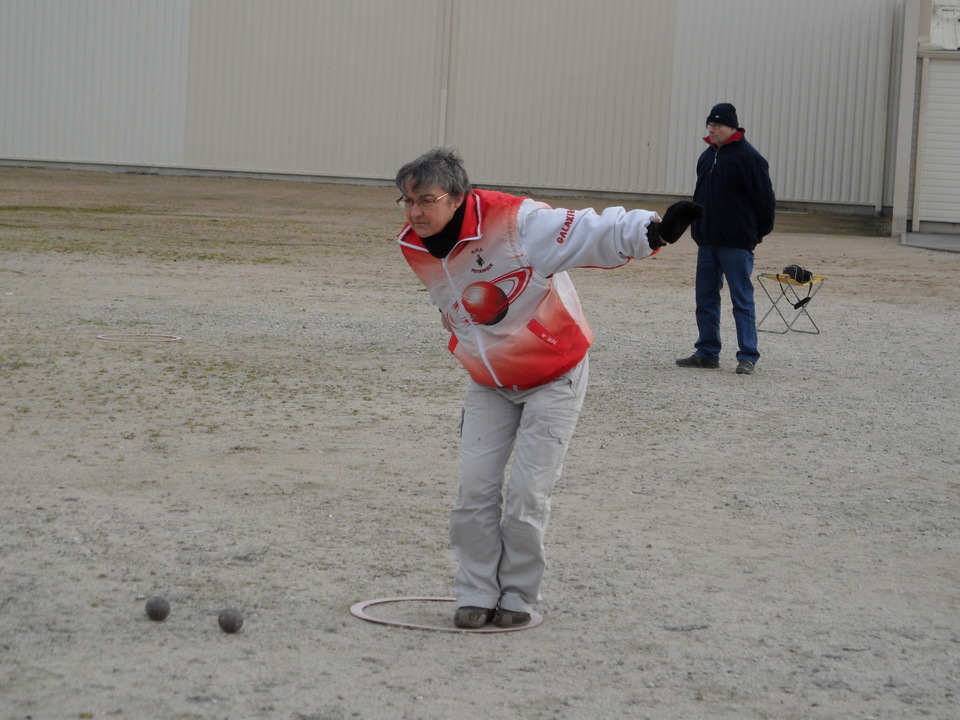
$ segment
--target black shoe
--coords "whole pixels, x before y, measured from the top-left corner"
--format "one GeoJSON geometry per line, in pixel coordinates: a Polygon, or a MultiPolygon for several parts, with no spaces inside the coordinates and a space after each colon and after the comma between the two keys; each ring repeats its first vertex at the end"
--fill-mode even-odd
{"type": "Polygon", "coordinates": [[[750,375],[754,374],[755,370],[755,364],[749,360],[743,359],[739,361],[736,371],[737,374],[745,374],[750,375]]]}
{"type": "Polygon", "coordinates": [[[465,606],[457,609],[454,616],[454,623],[457,628],[476,629],[481,628],[485,625],[493,618],[494,610],[485,608],[470,606],[465,606]]]}
{"type": "Polygon", "coordinates": [[[694,354],[687,358],[677,359],[676,363],[679,367],[690,368],[703,368],[714,369],[719,368],[719,361],[715,360],[708,360],[696,354],[694,354]]]}
{"type": "Polygon", "coordinates": [[[531,618],[531,614],[527,612],[521,612],[498,609],[495,614],[493,621],[496,626],[503,628],[510,628],[522,626],[530,622],[531,618]]]}

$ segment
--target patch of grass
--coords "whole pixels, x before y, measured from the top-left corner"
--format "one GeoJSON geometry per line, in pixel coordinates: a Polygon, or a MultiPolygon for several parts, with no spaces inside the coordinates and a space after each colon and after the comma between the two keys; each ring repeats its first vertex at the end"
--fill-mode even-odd
{"type": "MultiPolygon", "coordinates": [[[[25,210],[19,218],[5,225],[13,232],[5,231],[0,237],[0,248],[31,252],[91,254],[118,257],[150,258],[172,262],[252,263],[263,265],[287,265],[307,254],[316,254],[323,241],[309,224],[295,221],[280,221],[258,218],[232,218],[219,220],[214,228],[207,217],[170,216],[162,213],[139,212],[119,217],[95,212],[63,209],[56,213],[30,213],[25,210]]],[[[347,252],[346,248],[338,247],[333,254],[347,252]]]]}
{"type": "Polygon", "coordinates": [[[875,216],[855,213],[831,213],[812,210],[777,208],[774,232],[783,233],[860,236],[884,236],[889,234],[889,219],[875,216]]]}
{"type": "Polygon", "coordinates": [[[150,214],[150,211],[131,206],[106,206],[84,207],[75,207],[44,205],[0,205],[0,212],[16,213],[20,212],[43,213],[55,213],[111,215],[136,214],[150,214]]]}

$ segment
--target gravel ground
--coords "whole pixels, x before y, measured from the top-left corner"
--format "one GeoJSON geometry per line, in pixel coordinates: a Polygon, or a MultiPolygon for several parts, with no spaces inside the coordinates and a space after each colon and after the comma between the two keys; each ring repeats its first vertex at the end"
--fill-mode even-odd
{"type": "MultiPolygon", "coordinates": [[[[447,542],[447,514],[454,498],[462,371],[447,353],[438,317],[391,241],[402,220],[390,188],[0,168],[0,488],[0,718],[281,718],[293,720],[503,718],[553,719],[954,718],[960,716],[960,478],[957,308],[960,304],[960,255],[903,247],[858,217],[786,212],[756,255],[758,272],[796,262],[828,277],[810,309],[823,333],[761,334],[762,359],[754,376],[737,376],[732,347],[716,371],[680,370],[672,360],[693,350],[693,245],[688,236],[658,256],[614,271],[578,270],[572,274],[598,339],[591,355],[591,389],[554,503],[540,627],[519,632],[480,634],[423,631],[368,622],[350,615],[352,605],[381,597],[448,597],[454,568],[447,542]],[[146,599],[159,593],[171,601],[170,617],[155,623],[143,613],[146,599]],[[216,615],[229,605],[245,614],[240,633],[221,633],[216,615]]],[[[432,600],[371,607],[378,617],[412,623],[448,624],[453,606],[432,600]]],[[[551,202],[569,207],[621,203],[567,198],[551,202]]],[[[724,338],[735,337],[726,312],[724,338]]]]}

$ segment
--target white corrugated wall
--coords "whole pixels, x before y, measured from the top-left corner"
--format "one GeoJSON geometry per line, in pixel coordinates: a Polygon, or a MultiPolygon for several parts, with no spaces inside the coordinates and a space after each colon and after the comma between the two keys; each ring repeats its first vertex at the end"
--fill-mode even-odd
{"type": "Polygon", "coordinates": [[[193,3],[190,38],[189,118],[185,152],[187,164],[193,167],[366,178],[385,177],[415,149],[431,147],[439,138],[443,44],[448,3],[442,0],[273,0],[208,0],[193,3]]]}
{"type": "Polygon", "coordinates": [[[174,0],[6,0],[0,4],[0,158],[137,165],[389,180],[400,163],[443,141],[459,146],[477,183],[503,186],[671,195],[691,193],[706,111],[717,100],[735,102],[750,140],[768,157],[779,199],[875,207],[884,194],[891,79],[892,30],[904,0],[595,0],[174,0]]]}
{"type": "Polygon", "coordinates": [[[448,141],[458,146],[469,161],[475,182],[612,191],[653,192],[668,190],[662,183],[671,151],[665,141],[671,121],[669,90],[672,68],[671,46],[676,4],[659,0],[608,2],[488,0],[482,3],[461,2],[456,20],[448,141]]]}
{"type": "Polygon", "coordinates": [[[188,0],[98,0],[87,2],[36,0],[2,0],[0,10],[0,157],[98,163],[181,165],[186,109],[188,0]]]}
{"type": "Polygon", "coordinates": [[[960,126],[960,60],[929,58],[925,80],[925,111],[921,119],[921,131],[920,147],[917,161],[916,202],[914,217],[933,222],[960,223],[960,136],[957,131],[960,126]]]}
{"type": "Polygon", "coordinates": [[[668,145],[679,149],[675,164],[671,163],[667,186],[676,190],[689,187],[695,157],[705,146],[688,143],[691,136],[702,136],[705,116],[712,102],[733,101],[749,139],[767,157],[778,196],[803,201],[873,205],[879,200],[884,174],[884,150],[887,119],[893,107],[888,96],[895,3],[882,0],[806,0],[802,3],[771,0],[726,0],[722,4],[706,0],[679,1],[671,104],[677,117],[668,145]]]}

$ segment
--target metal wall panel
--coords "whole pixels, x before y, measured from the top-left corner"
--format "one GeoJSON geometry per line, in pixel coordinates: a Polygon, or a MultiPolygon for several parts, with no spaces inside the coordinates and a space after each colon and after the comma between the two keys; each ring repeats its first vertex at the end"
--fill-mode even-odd
{"type": "Polygon", "coordinates": [[[896,4],[879,0],[806,0],[802,4],[764,0],[725,0],[720,8],[714,0],[679,0],[672,105],[675,119],[668,145],[678,151],[666,185],[672,191],[689,190],[696,157],[704,147],[690,138],[702,137],[705,118],[713,102],[732,101],[750,140],[769,161],[775,189],[782,199],[828,203],[877,204],[882,191],[885,133],[888,115],[893,25],[896,4]]]}
{"type": "Polygon", "coordinates": [[[957,132],[960,122],[960,60],[929,58],[927,76],[924,80],[925,90],[925,111],[921,119],[922,137],[918,159],[916,188],[917,200],[915,219],[936,222],[960,223],[960,137],[957,132]]]}
{"type": "Polygon", "coordinates": [[[181,165],[186,80],[188,0],[87,0],[83,2],[24,0],[4,0],[0,5],[0,155],[7,158],[102,163],[181,165]]]}
{"type": "Polygon", "coordinates": [[[269,0],[6,0],[0,3],[0,157],[388,180],[402,162],[439,143],[459,146],[475,183],[500,186],[671,195],[691,194],[707,109],[718,100],[734,101],[751,140],[768,158],[780,200],[879,206],[889,172],[887,119],[896,108],[891,75],[894,30],[905,0],[631,0],[269,0]]]}
{"type": "MultiPolygon", "coordinates": [[[[884,135],[882,152],[885,159],[882,187],[881,205],[888,207],[893,206],[894,188],[896,181],[897,145],[899,134],[899,100],[901,92],[903,53],[903,36],[905,28],[907,0],[900,1],[891,0],[888,11],[891,17],[891,29],[890,84],[887,92],[888,104],[888,118],[884,135]]],[[[908,50],[912,54],[915,49],[911,46],[908,50]]]]}
{"type": "Polygon", "coordinates": [[[660,193],[669,149],[664,141],[671,119],[667,101],[672,65],[668,39],[673,33],[674,4],[660,0],[585,3],[580,0],[488,0],[484,2],[459,2],[454,24],[450,119],[447,140],[462,151],[474,182],[517,186],[660,193]]]}
{"type": "Polygon", "coordinates": [[[207,0],[194,3],[191,17],[189,107],[185,159],[191,167],[362,178],[389,177],[403,160],[440,141],[441,84],[449,4],[444,0],[270,0],[207,0]]]}

